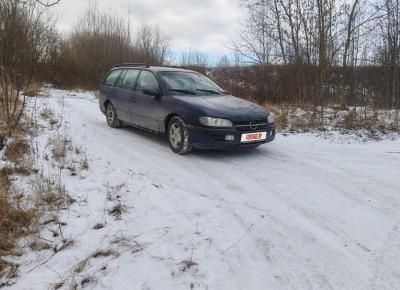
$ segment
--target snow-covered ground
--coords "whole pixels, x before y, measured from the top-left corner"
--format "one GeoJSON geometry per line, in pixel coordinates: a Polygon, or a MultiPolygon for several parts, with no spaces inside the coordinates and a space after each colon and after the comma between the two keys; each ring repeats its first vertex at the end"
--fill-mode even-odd
{"type": "MultiPolygon", "coordinates": [[[[196,151],[186,157],[173,154],[164,138],[131,128],[115,129],[109,128],[93,94],[81,92],[70,92],[51,89],[49,98],[38,98],[39,111],[45,107],[50,108],[58,119],[62,116],[62,125],[44,128],[37,139],[38,148],[42,155],[50,154],[49,141],[54,134],[70,138],[74,147],[67,158],[71,164],[78,163],[83,153],[89,164],[88,170],[78,168],[74,175],[66,168],[62,170],[67,191],[78,201],[60,212],[63,239],[74,241],[70,246],[56,253],[52,249],[29,253],[19,258],[19,277],[10,289],[68,289],[76,284],[76,289],[240,289],[400,289],[400,140],[358,142],[345,136],[324,138],[314,134],[278,135],[275,141],[251,151],[218,152],[196,151]],[[112,209],[122,209],[121,216],[112,209]]],[[[50,241],[55,240],[50,230],[44,229],[40,236],[50,241]]],[[[45,173],[51,174],[51,162],[43,158],[45,173]]]]}

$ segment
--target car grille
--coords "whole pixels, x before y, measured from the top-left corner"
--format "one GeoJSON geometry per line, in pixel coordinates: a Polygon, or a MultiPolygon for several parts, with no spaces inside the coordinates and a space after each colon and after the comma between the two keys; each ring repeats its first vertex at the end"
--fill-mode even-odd
{"type": "Polygon", "coordinates": [[[240,131],[250,131],[267,130],[268,128],[268,123],[267,119],[264,119],[260,120],[256,120],[250,121],[238,122],[234,124],[235,128],[240,131]]]}

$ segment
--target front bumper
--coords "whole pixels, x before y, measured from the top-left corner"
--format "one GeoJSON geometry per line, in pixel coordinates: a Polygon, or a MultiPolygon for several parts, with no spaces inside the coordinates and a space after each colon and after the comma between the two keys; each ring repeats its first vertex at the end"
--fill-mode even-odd
{"type": "Polygon", "coordinates": [[[189,132],[189,141],[193,147],[201,149],[221,149],[252,148],[274,140],[276,127],[275,124],[268,124],[266,129],[256,130],[243,131],[236,128],[211,128],[192,126],[188,126],[189,132]],[[248,143],[241,143],[241,135],[247,133],[266,132],[267,132],[267,136],[266,140],[248,143]],[[234,135],[234,140],[230,141],[226,141],[225,138],[226,135],[234,135]]]}

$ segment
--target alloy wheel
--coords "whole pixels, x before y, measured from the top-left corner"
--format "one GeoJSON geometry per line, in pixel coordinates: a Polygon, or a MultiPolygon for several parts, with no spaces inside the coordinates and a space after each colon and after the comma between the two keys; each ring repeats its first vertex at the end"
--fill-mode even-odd
{"type": "Polygon", "coordinates": [[[107,120],[109,124],[112,124],[114,120],[115,116],[114,111],[111,105],[108,105],[107,108],[107,120]]]}
{"type": "Polygon", "coordinates": [[[170,128],[169,133],[170,142],[174,148],[179,148],[182,142],[182,135],[180,126],[176,123],[173,123],[170,128]]]}

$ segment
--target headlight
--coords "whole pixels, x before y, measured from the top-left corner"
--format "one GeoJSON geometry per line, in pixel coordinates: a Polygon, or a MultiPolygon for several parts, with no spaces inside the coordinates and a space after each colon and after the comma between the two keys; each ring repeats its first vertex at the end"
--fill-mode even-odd
{"type": "Polygon", "coordinates": [[[274,119],[271,113],[268,115],[268,122],[269,124],[274,123],[274,119]]]}
{"type": "Polygon", "coordinates": [[[226,119],[217,118],[207,117],[200,117],[199,120],[200,124],[210,127],[231,127],[233,126],[232,122],[226,119]]]}

